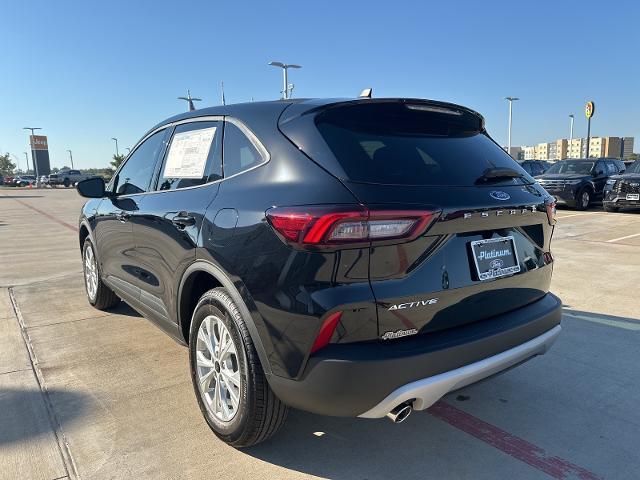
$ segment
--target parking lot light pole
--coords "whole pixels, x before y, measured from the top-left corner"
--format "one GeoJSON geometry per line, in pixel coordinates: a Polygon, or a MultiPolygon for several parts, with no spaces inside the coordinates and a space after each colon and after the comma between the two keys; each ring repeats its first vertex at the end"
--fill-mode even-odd
{"type": "Polygon", "coordinates": [[[570,143],[573,139],[574,123],[574,115],[572,114],[569,115],[570,121],[570,137],[569,139],[570,143]]]}
{"type": "Polygon", "coordinates": [[[27,152],[23,152],[26,160],[26,171],[28,171],[29,165],[29,161],[28,154],[27,152]]]}
{"type": "Polygon", "coordinates": [[[116,156],[119,156],[118,142],[117,138],[113,137],[111,139],[115,142],[116,152],[116,156]]]}
{"type": "Polygon", "coordinates": [[[276,67],[281,68],[283,72],[283,88],[282,92],[283,94],[283,99],[290,99],[290,91],[293,90],[293,85],[288,85],[288,69],[291,68],[297,69],[302,68],[300,65],[292,64],[287,64],[280,62],[276,61],[272,61],[267,64],[276,67]]]}
{"type": "Polygon", "coordinates": [[[71,165],[71,169],[74,169],[73,159],[72,155],[72,151],[69,149],[67,149],[68,154],[69,153],[71,165]]]}
{"type": "Polygon", "coordinates": [[[511,154],[510,152],[511,148],[511,142],[512,120],[512,107],[513,101],[516,101],[520,99],[517,97],[504,97],[506,98],[504,99],[509,101],[509,115],[508,136],[508,147],[507,151],[510,156],[511,154]]]}
{"type": "Polygon", "coordinates": [[[36,188],[40,187],[39,186],[39,179],[37,161],[35,150],[35,146],[32,142],[34,135],[35,130],[41,130],[41,127],[23,127],[24,130],[30,130],[31,132],[30,143],[32,155],[32,160],[34,165],[35,183],[36,188]]]}

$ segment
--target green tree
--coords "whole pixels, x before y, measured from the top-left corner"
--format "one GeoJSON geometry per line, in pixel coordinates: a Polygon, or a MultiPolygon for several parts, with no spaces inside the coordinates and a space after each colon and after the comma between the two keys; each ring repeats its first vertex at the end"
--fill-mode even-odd
{"type": "Polygon", "coordinates": [[[3,175],[8,175],[12,174],[16,167],[17,166],[13,163],[12,163],[9,157],[9,153],[7,153],[3,155],[0,155],[0,174],[3,175]]]}
{"type": "Polygon", "coordinates": [[[113,154],[113,160],[109,163],[111,164],[114,171],[118,168],[123,161],[124,161],[125,157],[123,154],[113,154]]]}

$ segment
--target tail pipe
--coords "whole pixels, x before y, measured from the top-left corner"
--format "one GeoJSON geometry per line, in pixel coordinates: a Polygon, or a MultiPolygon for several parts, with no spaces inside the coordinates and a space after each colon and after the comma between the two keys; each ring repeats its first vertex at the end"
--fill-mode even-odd
{"type": "Polygon", "coordinates": [[[388,413],[385,415],[394,423],[400,423],[404,421],[412,413],[413,409],[412,405],[413,401],[406,401],[408,402],[401,403],[388,413]]]}

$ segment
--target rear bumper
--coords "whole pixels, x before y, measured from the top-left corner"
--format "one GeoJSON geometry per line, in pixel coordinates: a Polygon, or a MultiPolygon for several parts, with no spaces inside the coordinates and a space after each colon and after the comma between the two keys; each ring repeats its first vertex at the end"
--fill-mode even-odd
{"type": "Polygon", "coordinates": [[[627,200],[626,194],[608,193],[603,200],[603,205],[608,206],[622,208],[626,207],[635,208],[640,207],[640,200],[627,200]]]}
{"type": "Polygon", "coordinates": [[[276,395],[285,403],[295,408],[325,415],[376,418],[381,417],[398,404],[414,398],[414,409],[425,409],[448,392],[485,378],[545,352],[560,333],[561,301],[552,294],[546,294],[543,298],[518,310],[486,320],[451,329],[389,342],[375,342],[364,344],[330,345],[311,358],[302,377],[298,381],[272,375],[269,382],[276,395]]]}
{"type": "Polygon", "coordinates": [[[523,344],[496,355],[460,368],[424,379],[416,381],[398,388],[377,405],[359,416],[365,418],[381,418],[398,405],[411,400],[414,410],[423,410],[432,405],[445,394],[471,384],[524,362],[534,356],[544,354],[551,346],[560,334],[561,326],[557,325],[547,332],[523,344]]]}

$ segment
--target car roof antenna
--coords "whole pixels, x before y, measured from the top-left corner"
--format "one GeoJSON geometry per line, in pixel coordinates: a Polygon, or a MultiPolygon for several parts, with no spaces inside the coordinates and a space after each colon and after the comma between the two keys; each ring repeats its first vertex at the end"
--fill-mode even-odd
{"type": "Polygon", "coordinates": [[[359,95],[359,98],[371,98],[372,96],[372,88],[364,88],[359,95]]]}

